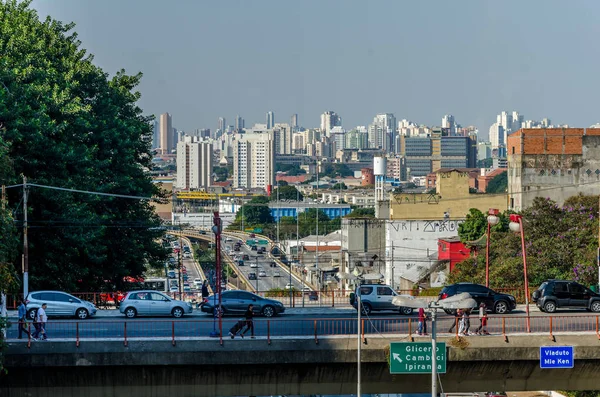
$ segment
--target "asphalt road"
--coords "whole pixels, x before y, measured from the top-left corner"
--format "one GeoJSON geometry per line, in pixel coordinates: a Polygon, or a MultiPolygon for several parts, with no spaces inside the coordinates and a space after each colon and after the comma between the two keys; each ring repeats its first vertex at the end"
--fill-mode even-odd
{"type": "MultiPolygon", "coordinates": [[[[249,273],[254,273],[258,276],[256,280],[250,280],[254,288],[260,292],[264,292],[274,288],[286,289],[285,287],[290,281],[289,273],[278,265],[274,260],[270,253],[271,245],[265,245],[267,253],[263,254],[257,254],[257,251],[252,251],[243,239],[239,252],[233,251],[233,247],[236,241],[241,241],[237,238],[231,237],[224,237],[222,243],[222,250],[225,255],[227,246],[231,250],[229,256],[231,258],[238,256],[248,255],[249,259],[244,261],[244,266],[237,265],[237,269],[249,279],[249,273]],[[259,276],[261,270],[265,272],[266,276],[259,276]],[[270,266],[272,262],[276,264],[275,268],[270,266]],[[226,243],[227,238],[234,240],[226,243]],[[278,272],[279,276],[275,276],[278,272]]],[[[292,277],[292,283],[296,290],[301,290],[303,286],[296,280],[292,277]]],[[[229,280],[230,283],[235,284],[236,280],[229,280]]]]}
{"type": "MultiPolygon", "coordinates": [[[[72,319],[50,319],[46,327],[49,338],[75,338],[79,331],[79,338],[123,338],[126,330],[127,338],[146,337],[172,337],[173,333],[176,337],[208,337],[214,326],[219,328],[212,316],[195,311],[194,314],[177,320],[168,317],[160,318],[146,318],[126,319],[120,316],[110,317],[97,317],[78,322],[72,319]]],[[[326,313],[317,314],[289,313],[269,319],[258,317],[254,319],[256,337],[280,337],[315,336],[315,332],[319,336],[356,334],[356,312],[352,310],[332,310],[330,314],[326,313]]],[[[417,315],[403,316],[396,313],[378,313],[367,318],[363,317],[365,334],[408,334],[409,329],[413,334],[417,326],[417,315]]],[[[552,316],[553,332],[595,332],[596,315],[580,311],[565,311],[552,316]]],[[[526,332],[526,314],[520,311],[503,317],[490,315],[487,330],[492,334],[500,335],[504,329],[507,334],[526,332]]],[[[530,321],[531,332],[550,333],[550,316],[538,311],[532,311],[530,321]]],[[[445,314],[439,314],[437,325],[439,334],[447,335],[454,318],[445,314]]],[[[237,316],[223,318],[223,332],[226,337],[229,330],[237,321],[237,316]]],[[[16,324],[8,329],[7,334],[9,339],[17,338],[16,324]]],[[[471,318],[471,332],[479,326],[478,317],[474,314],[471,318]]]]}

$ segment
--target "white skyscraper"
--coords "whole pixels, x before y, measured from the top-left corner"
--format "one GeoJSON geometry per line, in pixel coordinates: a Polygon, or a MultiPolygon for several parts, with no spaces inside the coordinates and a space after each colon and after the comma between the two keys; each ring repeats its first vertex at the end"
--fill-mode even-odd
{"type": "Polygon", "coordinates": [[[212,185],[213,159],[213,146],[212,142],[203,141],[201,142],[192,142],[192,137],[186,135],[184,139],[177,144],[177,172],[176,187],[183,190],[191,190],[206,189],[212,185]]]}
{"type": "Polygon", "coordinates": [[[248,133],[240,135],[240,139],[236,140],[233,144],[233,186],[236,188],[242,187],[249,188],[261,188],[266,190],[269,185],[274,185],[275,181],[275,146],[272,132],[265,132],[263,133],[248,133]]]}
{"type": "Polygon", "coordinates": [[[267,112],[266,117],[267,129],[270,129],[274,127],[275,123],[274,117],[274,113],[272,111],[268,111],[270,112],[267,112]]]}
{"type": "Polygon", "coordinates": [[[456,124],[455,119],[453,115],[447,114],[449,115],[444,115],[442,119],[442,128],[447,129],[448,129],[449,133],[449,135],[453,136],[456,135],[456,124]]]}
{"type": "Polygon", "coordinates": [[[275,144],[275,154],[292,154],[292,129],[289,124],[281,123],[276,123],[273,128],[273,132],[275,144]]]}
{"type": "Polygon", "coordinates": [[[524,120],[524,116],[520,115],[516,110],[511,113],[504,111],[497,115],[496,123],[492,124],[489,131],[489,139],[492,145],[492,149],[495,149],[502,145],[506,144],[508,135],[519,130],[525,126],[524,120]]]}
{"type": "Polygon", "coordinates": [[[170,154],[174,147],[174,137],[172,125],[172,116],[168,113],[164,113],[160,115],[159,124],[160,146],[160,150],[162,154],[170,154]]]}
{"type": "Polygon", "coordinates": [[[321,132],[325,134],[328,138],[330,136],[330,132],[333,127],[338,126],[342,126],[342,121],[341,117],[332,111],[325,111],[321,116],[321,122],[320,126],[321,132]]]}
{"type": "Polygon", "coordinates": [[[345,144],[345,140],[346,130],[345,130],[340,126],[335,126],[330,130],[331,138],[331,142],[336,146],[331,150],[334,155],[336,151],[345,149],[346,148],[345,144]]]}
{"type": "Polygon", "coordinates": [[[372,148],[380,148],[388,152],[394,151],[393,150],[396,132],[396,125],[397,125],[395,116],[391,113],[387,113],[383,114],[378,114],[374,117],[373,122],[369,127],[369,146],[372,148]]]}

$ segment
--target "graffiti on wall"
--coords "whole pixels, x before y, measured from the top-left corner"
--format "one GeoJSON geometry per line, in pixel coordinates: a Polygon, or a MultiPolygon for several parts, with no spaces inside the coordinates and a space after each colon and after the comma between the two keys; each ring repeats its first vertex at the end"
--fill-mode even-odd
{"type": "Polygon", "coordinates": [[[444,233],[448,232],[453,233],[458,233],[458,227],[464,220],[438,220],[416,221],[409,220],[411,221],[396,221],[390,222],[390,227],[397,232],[414,232],[437,233],[444,233]]]}

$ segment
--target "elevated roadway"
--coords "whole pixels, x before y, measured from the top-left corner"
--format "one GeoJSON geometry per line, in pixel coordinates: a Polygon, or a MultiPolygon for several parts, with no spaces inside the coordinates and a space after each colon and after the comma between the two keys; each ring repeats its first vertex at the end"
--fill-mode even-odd
{"type": "MultiPolygon", "coordinates": [[[[47,397],[59,395],[70,396],[119,396],[133,397],[153,395],[210,396],[332,394],[352,394],[356,388],[357,337],[275,338],[270,339],[240,340],[224,340],[222,345],[216,340],[208,338],[173,341],[169,338],[129,340],[125,347],[123,341],[91,340],[80,343],[54,341],[32,344],[30,349],[25,342],[9,341],[4,362],[9,374],[0,384],[0,394],[12,397],[30,396],[47,397]]],[[[596,333],[583,333],[576,335],[554,335],[554,342],[547,335],[533,334],[511,335],[507,340],[496,336],[474,338],[458,341],[454,338],[439,338],[448,345],[447,374],[439,374],[443,392],[462,392],[498,390],[592,390],[597,388],[600,371],[600,346],[596,333]],[[573,369],[540,369],[540,346],[565,345],[574,346],[575,364],[573,369]]],[[[369,336],[362,345],[362,388],[364,393],[427,393],[430,389],[431,375],[423,374],[389,375],[389,344],[393,341],[408,341],[405,335],[382,335],[369,336]]]]}

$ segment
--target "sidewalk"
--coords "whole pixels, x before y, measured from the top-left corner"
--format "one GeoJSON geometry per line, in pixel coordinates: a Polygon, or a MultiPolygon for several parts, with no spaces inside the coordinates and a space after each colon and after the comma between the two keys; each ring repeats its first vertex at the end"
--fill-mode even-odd
{"type": "MultiPolygon", "coordinates": [[[[328,306],[318,307],[303,307],[286,308],[284,315],[328,315],[351,314],[356,313],[355,309],[349,306],[339,307],[332,307],[328,306]]],[[[95,317],[100,318],[125,318],[125,316],[119,312],[119,310],[111,309],[113,310],[98,310],[95,317]]],[[[186,315],[186,317],[202,317],[211,318],[208,314],[202,312],[198,309],[194,308],[194,312],[190,315],[186,315]]],[[[524,314],[526,310],[525,305],[517,305],[514,313],[524,314]]],[[[13,319],[17,319],[17,310],[8,310],[8,318],[13,319]]],[[[541,313],[537,307],[533,305],[530,305],[530,313],[536,315],[541,313]]],[[[374,316],[378,314],[378,312],[374,312],[374,316]]],[[[391,312],[381,312],[389,314],[391,312]]]]}

